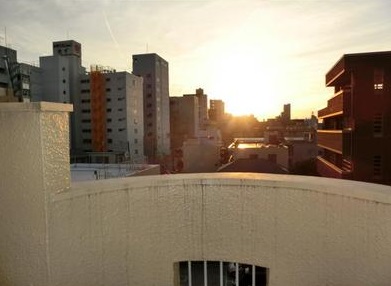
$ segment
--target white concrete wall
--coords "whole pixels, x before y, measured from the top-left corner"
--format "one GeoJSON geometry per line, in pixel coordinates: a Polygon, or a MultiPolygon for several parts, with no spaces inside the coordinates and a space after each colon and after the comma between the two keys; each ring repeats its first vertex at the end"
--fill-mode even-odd
{"type": "Polygon", "coordinates": [[[285,175],[230,173],[153,176],[78,183],[69,188],[68,140],[67,115],[54,105],[2,104],[0,108],[0,153],[2,161],[0,168],[0,285],[174,285],[174,262],[190,260],[220,260],[252,264],[270,268],[269,286],[296,285],[355,285],[391,285],[391,187],[351,181],[285,175]]]}
{"type": "Polygon", "coordinates": [[[287,147],[285,146],[266,145],[266,146],[258,148],[234,148],[232,149],[233,153],[234,159],[238,159],[249,158],[253,155],[257,155],[259,159],[260,158],[265,159],[267,160],[269,155],[271,154],[275,154],[277,158],[276,163],[283,167],[288,169],[289,167],[289,151],[287,147]]]}
{"type": "Polygon", "coordinates": [[[200,139],[187,139],[183,144],[182,151],[183,149],[183,173],[197,173],[214,172],[217,170],[220,157],[220,146],[218,145],[207,144],[200,139]]]}
{"type": "Polygon", "coordinates": [[[50,234],[51,248],[51,268],[54,285],[173,285],[174,262],[186,260],[213,260],[234,261],[268,267],[270,271],[269,285],[389,285],[391,278],[391,187],[319,178],[254,174],[193,174],[189,175],[157,176],[106,181],[97,183],[80,184],[70,191],[56,195],[52,210],[50,234]]]}
{"type": "Polygon", "coordinates": [[[0,285],[50,285],[50,259],[48,249],[50,219],[48,209],[50,196],[69,187],[69,144],[68,113],[71,109],[71,105],[46,103],[6,103],[0,104],[0,285]]]}

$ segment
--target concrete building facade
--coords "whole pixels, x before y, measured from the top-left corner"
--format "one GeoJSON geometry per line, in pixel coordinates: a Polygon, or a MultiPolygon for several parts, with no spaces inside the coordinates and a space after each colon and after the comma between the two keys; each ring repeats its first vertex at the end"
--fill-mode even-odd
{"type": "Polygon", "coordinates": [[[182,148],[183,143],[186,139],[197,138],[199,131],[199,106],[197,97],[189,96],[185,96],[181,97],[170,97],[170,120],[171,142],[171,149],[182,148]]]}
{"type": "Polygon", "coordinates": [[[0,102],[14,101],[26,102],[30,102],[29,79],[21,69],[21,64],[17,62],[17,51],[8,47],[4,46],[0,46],[0,102]]]}
{"type": "Polygon", "coordinates": [[[42,74],[42,96],[37,101],[43,101],[63,103],[70,103],[75,104],[74,111],[71,115],[71,150],[72,154],[77,153],[77,143],[81,139],[77,137],[77,132],[73,132],[77,129],[76,122],[80,121],[81,114],[78,105],[74,103],[79,100],[80,88],[80,76],[86,73],[85,69],[81,64],[82,57],[81,44],[72,40],[53,42],[52,46],[53,52],[53,56],[48,56],[40,57],[40,67],[42,74]]]}
{"type": "Polygon", "coordinates": [[[92,182],[70,183],[68,112],[72,110],[70,105],[41,103],[8,103],[0,105],[0,156],[2,163],[0,167],[1,186],[0,199],[0,285],[80,286],[91,285],[191,285],[181,279],[184,265],[189,266],[192,285],[224,285],[224,276],[219,276],[219,264],[224,274],[227,263],[233,267],[235,285],[263,285],[272,286],[301,285],[388,286],[391,280],[391,186],[335,179],[298,176],[255,174],[208,174],[174,175],[113,179],[92,182]],[[255,284],[241,284],[237,276],[241,265],[255,273],[255,284]]]}
{"type": "Polygon", "coordinates": [[[322,149],[323,155],[318,157],[317,166],[318,171],[322,176],[349,179],[387,184],[391,184],[391,131],[391,99],[389,95],[391,91],[391,52],[375,52],[371,53],[349,54],[343,56],[331,69],[326,75],[326,86],[334,88],[334,95],[328,102],[326,108],[318,111],[318,117],[323,120],[323,129],[318,131],[318,144],[322,149]]]}
{"type": "Polygon", "coordinates": [[[210,120],[216,122],[221,122],[223,119],[224,121],[225,109],[225,105],[223,101],[221,100],[211,99],[210,101],[208,113],[209,117],[210,120]]]}
{"type": "Polygon", "coordinates": [[[143,89],[144,95],[144,130],[145,134],[144,141],[144,152],[150,162],[155,162],[159,161],[165,156],[170,154],[170,135],[169,102],[169,63],[157,54],[141,54],[132,56],[133,62],[133,74],[140,76],[144,79],[143,89]]]}
{"type": "Polygon", "coordinates": [[[80,108],[80,119],[77,123],[75,132],[78,133],[76,137],[81,139],[77,142],[78,149],[83,154],[94,152],[109,152],[106,157],[109,158],[114,154],[118,157],[114,161],[118,161],[130,160],[131,162],[142,163],[145,161],[144,152],[143,97],[143,79],[127,72],[115,72],[114,70],[104,69],[100,67],[94,69],[87,75],[80,76],[80,99],[74,103],[80,108]],[[103,144],[99,144],[104,140],[103,144]]]}
{"type": "Polygon", "coordinates": [[[201,88],[196,89],[196,90],[195,94],[185,94],[182,96],[192,96],[197,98],[198,100],[199,111],[198,109],[199,116],[198,114],[199,120],[199,129],[205,130],[208,123],[208,99],[207,94],[205,94],[203,89],[201,88]]]}

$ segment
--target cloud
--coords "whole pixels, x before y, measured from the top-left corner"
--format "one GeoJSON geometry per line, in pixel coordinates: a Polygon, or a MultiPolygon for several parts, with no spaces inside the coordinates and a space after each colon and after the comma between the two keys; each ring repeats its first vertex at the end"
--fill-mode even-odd
{"type": "Polygon", "coordinates": [[[51,54],[52,41],[66,39],[68,35],[82,44],[84,65],[99,64],[112,66],[118,70],[131,69],[131,55],[145,52],[148,44],[149,51],[158,53],[170,62],[170,82],[177,92],[192,92],[197,87],[204,87],[206,92],[213,89],[216,94],[209,94],[214,98],[228,98],[228,90],[240,90],[241,85],[254,92],[248,97],[258,101],[262,89],[255,77],[267,71],[270,76],[269,85],[273,85],[277,105],[289,102],[303,107],[303,102],[312,102],[308,110],[318,105],[322,107],[329,92],[324,86],[324,73],[345,53],[391,49],[391,21],[389,21],[390,1],[343,0],[299,0],[295,1],[265,0],[89,0],[41,0],[33,3],[27,0],[2,1],[0,15],[0,27],[7,26],[7,37],[14,48],[18,50],[18,58],[23,61],[38,61],[39,56],[51,54]],[[249,61],[248,67],[256,74],[246,81],[246,76],[241,77],[243,82],[226,82],[221,85],[230,88],[217,90],[212,87],[217,74],[222,67],[233,73],[245,73],[246,71],[235,69],[235,62],[243,60],[249,61]]]}

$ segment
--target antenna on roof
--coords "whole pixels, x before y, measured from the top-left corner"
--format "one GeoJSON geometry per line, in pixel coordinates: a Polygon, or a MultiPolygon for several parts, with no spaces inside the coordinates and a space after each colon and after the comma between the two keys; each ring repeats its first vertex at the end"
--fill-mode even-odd
{"type": "Polygon", "coordinates": [[[4,46],[7,47],[7,34],[6,25],[4,28],[4,46]]]}

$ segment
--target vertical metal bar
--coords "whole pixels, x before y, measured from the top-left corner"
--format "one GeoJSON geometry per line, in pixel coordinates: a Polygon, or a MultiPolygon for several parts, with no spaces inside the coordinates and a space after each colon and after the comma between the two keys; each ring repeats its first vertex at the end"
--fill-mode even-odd
{"type": "Polygon", "coordinates": [[[239,263],[236,263],[235,272],[235,285],[238,286],[239,286],[239,263]]]}
{"type": "Polygon", "coordinates": [[[220,263],[220,286],[223,286],[223,262],[222,261],[218,262],[220,263]]]}
{"type": "Polygon", "coordinates": [[[204,286],[208,286],[207,275],[208,277],[207,273],[208,275],[207,270],[207,261],[204,261],[204,286]]]}
{"type": "Polygon", "coordinates": [[[188,286],[192,286],[192,280],[191,265],[191,261],[188,261],[188,286]]]}

